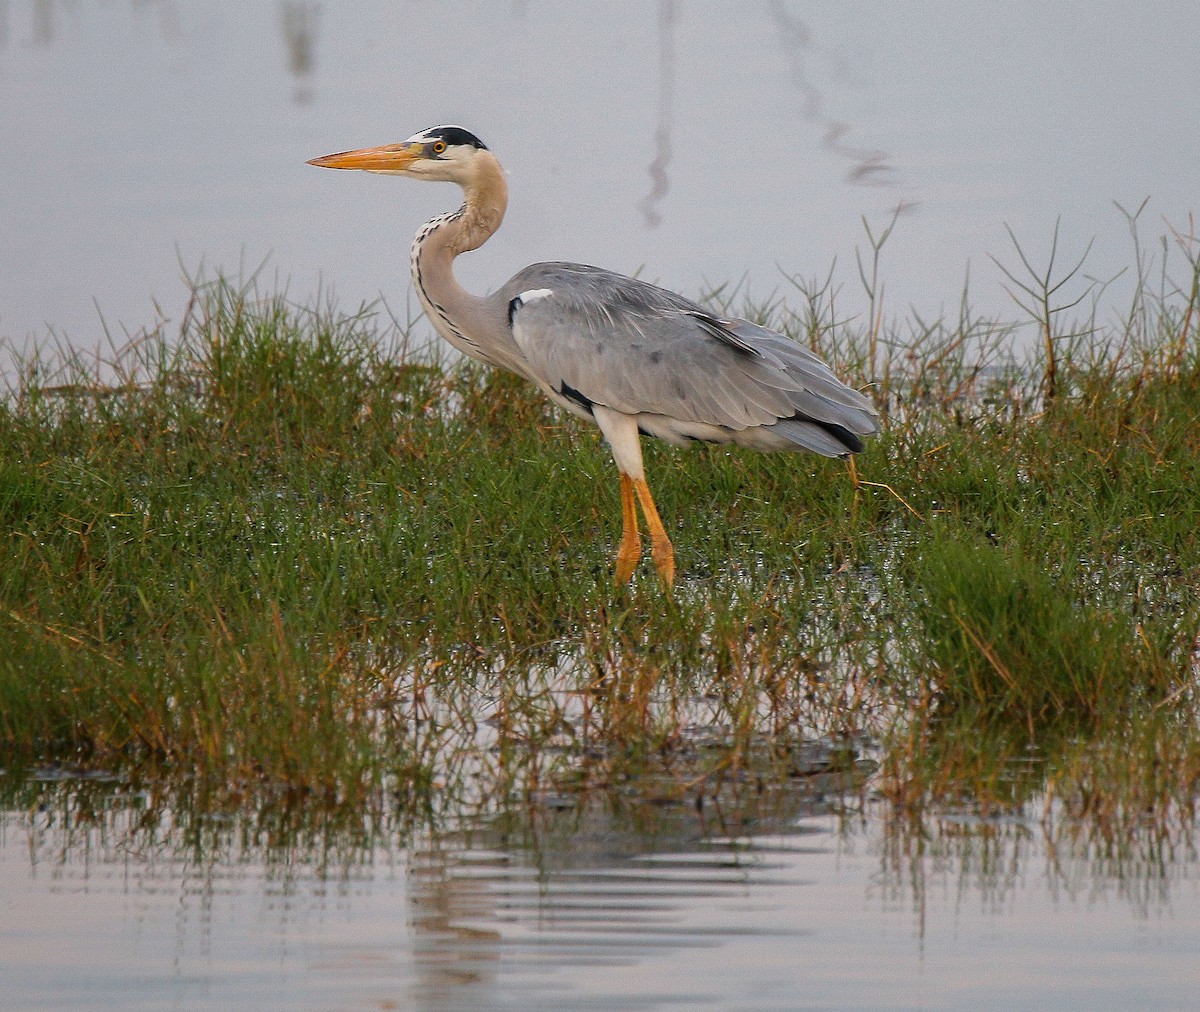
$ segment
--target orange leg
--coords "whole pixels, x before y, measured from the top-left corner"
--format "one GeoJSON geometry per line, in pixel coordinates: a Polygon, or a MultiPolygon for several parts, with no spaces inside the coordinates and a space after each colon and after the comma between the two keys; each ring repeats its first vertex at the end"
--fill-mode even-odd
{"type": "Polygon", "coordinates": [[[662,524],[649,488],[644,479],[632,479],[632,485],[645,517],[652,541],[652,555],[662,581],[669,590],[673,585],[675,567],[673,546],[662,524]]]}
{"type": "Polygon", "coordinates": [[[618,584],[628,583],[641,555],[641,546],[632,480],[627,474],[620,473],[623,526],[622,537],[617,555],[616,580],[618,584]]]}

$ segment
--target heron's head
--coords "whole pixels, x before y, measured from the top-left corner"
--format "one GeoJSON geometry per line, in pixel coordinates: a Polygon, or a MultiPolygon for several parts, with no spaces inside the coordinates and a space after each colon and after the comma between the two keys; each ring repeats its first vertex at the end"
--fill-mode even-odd
{"type": "Polygon", "coordinates": [[[340,169],[357,169],[376,173],[401,175],[427,180],[456,182],[464,186],[473,180],[483,160],[495,162],[487,148],[475,135],[458,126],[444,125],[426,129],[399,143],[332,154],[310,160],[307,164],[340,169]]]}

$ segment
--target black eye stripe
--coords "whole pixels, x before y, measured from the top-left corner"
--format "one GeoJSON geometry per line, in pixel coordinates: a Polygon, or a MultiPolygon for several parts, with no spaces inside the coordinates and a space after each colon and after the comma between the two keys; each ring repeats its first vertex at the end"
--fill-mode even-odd
{"type": "Polygon", "coordinates": [[[460,127],[454,126],[443,126],[429,129],[423,133],[427,139],[432,142],[440,141],[448,146],[459,145],[473,147],[486,150],[486,146],[474,135],[460,127]]]}

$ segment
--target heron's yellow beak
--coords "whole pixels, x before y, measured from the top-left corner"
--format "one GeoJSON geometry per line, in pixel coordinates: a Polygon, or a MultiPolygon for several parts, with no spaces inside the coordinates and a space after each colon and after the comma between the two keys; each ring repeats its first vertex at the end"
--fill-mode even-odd
{"type": "Polygon", "coordinates": [[[339,169],[353,169],[390,172],[402,171],[423,156],[423,146],[415,143],[402,143],[370,148],[366,148],[331,154],[309,160],[306,164],[339,169]]]}

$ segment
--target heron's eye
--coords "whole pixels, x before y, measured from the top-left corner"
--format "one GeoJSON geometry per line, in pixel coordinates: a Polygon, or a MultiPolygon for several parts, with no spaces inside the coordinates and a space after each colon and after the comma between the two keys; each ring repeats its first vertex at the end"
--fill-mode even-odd
{"type": "Polygon", "coordinates": [[[447,146],[445,142],[441,140],[436,140],[431,147],[433,152],[440,155],[445,152],[447,146]]]}

